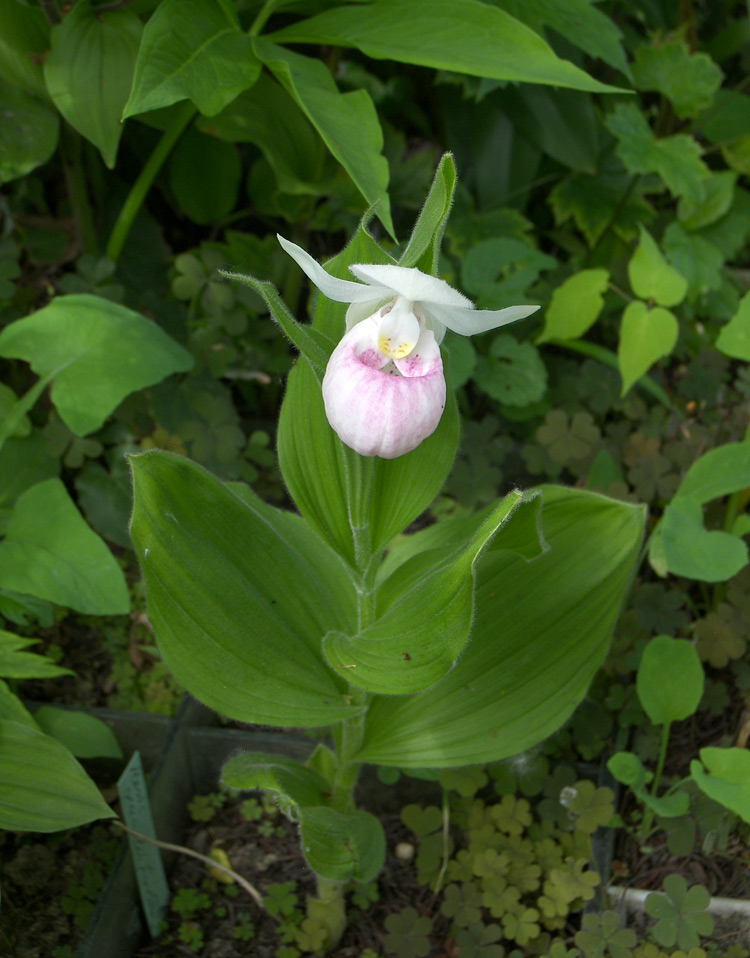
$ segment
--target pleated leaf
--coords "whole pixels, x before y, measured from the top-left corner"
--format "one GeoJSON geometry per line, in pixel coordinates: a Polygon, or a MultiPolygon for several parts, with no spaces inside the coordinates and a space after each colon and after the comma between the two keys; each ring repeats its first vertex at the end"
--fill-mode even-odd
{"type": "Polygon", "coordinates": [[[354,620],[354,590],[344,564],[299,516],[266,506],[248,488],[241,498],[197,465],[159,450],[132,457],[135,497],[131,533],[147,586],[149,615],[166,665],[195,698],[239,721],[286,726],[320,726],[354,714],[345,697],[346,686],[322,660],[321,639],[330,629],[350,629],[354,620]]]}
{"type": "Polygon", "coordinates": [[[23,831],[53,832],[78,826],[97,819],[116,817],[101,795],[99,790],[70,752],[55,739],[27,725],[3,719],[0,722],[0,827],[8,830],[23,831]]]}
{"type": "Polygon", "coordinates": [[[583,697],[593,676],[606,655],[610,636],[633,574],[643,533],[646,509],[583,491],[544,486],[544,533],[550,549],[532,562],[502,549],[503,537],[499,535],[479,563],[475,618],[471,639],[453,671],[426,692],[408,698],[378,697],[370,706],[363,748],[359,757],[364,761],[408,767],[446,767],[488,762],[519,753],[546,738],[568,718],[583,697]]]}
{"type": "Polygon", "coordinates": [[[246,753],[229,760],[222,769],[221,777],[224,784],[230,788],[245,790],[260,789],[274,793],[280,797],[283,802],[290,802],[297,806],[312,806],[324,804],[329,784],[320,772],[286,756],[261,753],[246,753]]]}
{"type": "Polygon", "coordinates": [[[357,810],[348,815],[326,806],[301,808],[301,832],[303,853],[311,868],[319,875],[330,880],[339,882],[354,881],[364,883],[372,880],[381,871],[385,856],[385,835],[380,821],[373,815],[362,810],[357,810]]]}
{"type": "Polygon", "coordinates": [[[474,612],[475,566],[481,554],[501,527],[512,520],[513,514],[526,500],[523,493],[516,491],[502,499],[477,530],[456,548],[451,546],[415,555],[401,566],[380,587],[376,596],[380,618],[354,637],[332,632],[324,641],[324,652],[332,667],[346,672],[349,683],[369,691],[390,694],[404,694],[418,692],[431,686],[450,671],[468,640],[474,612]]]}

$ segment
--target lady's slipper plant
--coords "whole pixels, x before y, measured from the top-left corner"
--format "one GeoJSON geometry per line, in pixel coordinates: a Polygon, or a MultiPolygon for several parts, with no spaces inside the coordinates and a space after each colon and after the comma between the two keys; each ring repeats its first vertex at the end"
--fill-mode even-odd
{"type": "Polygon", "coordinates": [[[445,405],[446,388],[439,346],[447,329],[466,336],[480,333],[531,315],[539,306],[514,306],[495,311],[475,309],[473,303],[445,282],[414,267],[374,264],[353,264],[348,268],[362,283],[335,278],[300,247],[278,235],[279,242],[323,294],[331,300],[350,304],[346,314],[346,332],[332,354],[321,386],[327,418],[341,440],[360,455],[393,459],[414,449],[437,428],[445,405]]]}
{"type": "Polygon", "coordinates": [[[465,335],[528,315],[535,306],[485,314],[425,270],[436,272],[439,244],[456,183],[451,156],[440,163],[429,197],[399,264],[373,240],[362,224],[345,251],[323,268],[294,244],[282,243],[321,290],[311,325],[298,322],[270,283],[244,278],[265,300],[272,315],[302,354],[289,376],[277,437],[280,467],[300,514],[268,506],[244,483],[225,484],[186,459],[156,450],[133,457],[134,509],[131,532],[148,589],[148,613],[166,665],[194,696],[228,717],[245,723],[329,729],[327,745],[319,745],[304,765],[279,755],[249,754],[231,760],[221,774],[227,786],[271,790],[299,826],[304,855],[317,876],[319,897],[308,906],[334,945],[345,927],[343,883],[373,880],[385,860],[385,835],[377,818],[355,806],[354,788],[363,762],[411,768],[436,768],[483,763],[522,752],[556,730],[580,701],[601,662],[639,551],[644,522],[643,508],[579,490],[550,487],[525,493],[515,489],[478,514],[433,524],[410,536],[401,534],[430,505],[450,470],[458,445],[457,404],[443,377],[438,346],[447,327],[465,335]]]}

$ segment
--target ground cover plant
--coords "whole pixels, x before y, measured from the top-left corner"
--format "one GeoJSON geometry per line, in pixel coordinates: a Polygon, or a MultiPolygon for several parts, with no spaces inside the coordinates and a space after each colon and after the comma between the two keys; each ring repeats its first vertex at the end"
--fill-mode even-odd
{"type": "MultiPolygon", "coordinates": [[[[662,892],[633,941],[597,897],[598,914],[554,913],[546,871],[538,894],[512,880],[527,920],[492,914],[474,935],[471,922],[486,876],[462,877],[380,921],[380,949],[426,924],[455,955],[536,952],[650,955],[709,946],[704,896],[747,895],[748,751],[748,381],[749,377],[747,8],[742,3],[453,1],[356,3],[211,0],[58,3],[0,0],[0,443],[0,826],[51,832],[113,814],[75,758],[117,749],[95,726],[75,727],[47,704],[32,715],[23,697],[90,696],[79,677],[93,640],[110,662],[96,700],[168,711],[184,686],[230,719],[319,728],[322,745],[305,767],[257,756],[225,769],[227,783],[270,791],[298,825],[318,884],[297,902],[314,929],[308,951],[325,950],[343,933],[344,882],[375,879],[385,851],[381,829],[351,793],[362,762],[411,770],[471,766],[524,752],[508,773],[507,794],[522,802],[536,772],[558,790],[545,796],[561,816],[575,798],[553,768],[563,758],[603,762],[621,787],[612,882],[662,892]],[[41,802],[52,776],[65,801],[41,802]]],[[[183,947],[201,950],[200,907],[185,900],[192,937],[183,947]]]]}

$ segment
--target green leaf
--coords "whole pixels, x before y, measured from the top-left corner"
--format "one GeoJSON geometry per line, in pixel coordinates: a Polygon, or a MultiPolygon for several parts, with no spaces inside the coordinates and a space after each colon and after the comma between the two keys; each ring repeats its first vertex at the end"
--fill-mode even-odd
{"type": "Polygon", "coordinates": [[[282,803],[292,802],[294,806],[315,806],[324,804],[326,800],[325,795],[330,785],[321,773],[285,756],[259,753],[244,753],[229,760],[224,766],[221,773],[222,782],[229,788],[244,790],[260,789],[277,794],[282,803]]]}
{"type": "Polygon", "coordinates": [[[693,759],[690,768],[691,778],[707,796],[741,817],[745,822],[750,823],[750,752],[743,748],[703,748],[699,752],[701,763],[693,759]],[[701,766],[702,762],[708,772],[701,766]]]}
{"type": "Polygon", "coordinates": [[[681,198],[678,205],[678,217],[683,227],[688,230],[698,230],[719,220],[731,209],[734,198],[737,174],[730,169],[712,174],[702,182],[702,196],[700,200],[681,198]]]}
{"type": "Polygon", "coordinates": [[[355,614],[354,588],[343,563],[300,517],[265,505],[248,489],[241,499],[198,465],[167,453],[153,451],[131,458],[135,493],[131,533],[147,586],[149,617],[166,664],[184,686],[207,705],[239,721],[288,726],[321,726],[356,714],[345,698],[346,684],[323,663],[321,637],[332,629],[351,630],[355,614]]]}
{"type": "Polygon", "coordinates": [[[692,117],[711,106],[714,95],[721,85],[723,75],[721,70],[705,52],[691,54],[684,40],[673,39],[656,46],[643,45],[637,49],[633,66],[633,78],[636,89],[661,92],[672,104],[679,118],[692,117]]]}
{"type": "Polygon", "coordinates": [[[122,129],[121,114],[130,90],[142,31],[141,20],[131,10],[99,9],[88,0],[79,0],[61,23],[53,27],[51,33],[51,50],[44,64],[44,76],[50,97],[64,118],[80,133],[100,150],[105,163],[110,169],[114,167],[122,129]]]}
{"type": "Polygon", "coordinates": [[[622,34],[614,19],[606,15],[588,0],[549,0],[543,3],[530,3],[526,0],[501,0],[500,4],[505,11],[525,23],[543,36],[545,27],[551,28],[594,59],[600,59],[629,77],[630,69],[622,44],[622,34]]]}
{"type": "Polygon", "coordinates": [[[623,382],[622,395],[626,394],[634,383],[659,359],[670,354],[676,345],[678,334],[678,324],[676,318],[670,311],[658,306],[650,309],[642,301],[635,301],[628,304],[623,314],[620,331],[620,339],[618,347],[618,364],[623,382]]]}
{"type": "Polygon", "coordinates": [[[36,644],[39,640],[20,637],[4,630],[0,630],[0,676],[16,680],[34,678],[50,678],[65,675],[74,674],[71,670],[58,666],[47,656],[21,651],[28,646],[36,644]]]}
{"type": "MultiPolygon", "coordinates": [[[[43,76],[43,55],[49,50],[50,24],[42,9],[12,0],[2,0],[2,32],[0,32],[0,75],[7,83],[21,88],[42,98],[48,98],[43,76]]],[[[7,143],[3,140],[4,148],[7,143]]]]}
{"type": "Polygon", "coordinates": [[[174,197],[180,208],[192,221],[201,225],[211,225],[223,219],[235,208],[242,177],[242,162],[237,148],[232,144],[190,129],[181,138],[170,156],[169,171],[169,185],[174,197]],[[211,177],[206,176],[206,170],[211,170],[211,177]]]}
{"type": "Polygon", "coordinates": [[[722,286],[724,258],[720,249],[700,235],[686,232],[677,221],[672,221],[666,228],[662,240],[663,247],[670,260],[678,270],[688,281],[688,298],[692,300],[712,290],[717,290],[722,286]]]}
{"type": "Polygon", "coordinates": [[[689,467],[675,495],[689,497],[701,504],[750,487],[750,442],[727,443],[705,453],[689,467]]]}
{"type": "Polygon", "coordinates": [[[321,182],[318,166],[318,140],[314,129],[293,99],[282,86],[267,74],[262,73],[255,84],[232,101],[219,113],[209,118],[197,117],[196,128],[228,142],[250,142],[259,147],[272,169],[280,190],[293,195],[319,195],[326,185],[321,182]]]}
{"type": "Polygon", "coordinates": [[[702,197],[702,180],[711,173],[701,159],[702,149],[694,138],[686,134],[678,134],[657,139],[637,106],[632,103],[619,103],[605,120],[605,124],[618,141],[617,152],[628,171],[634,174],[658,173],[674,197],[684,196],[697,201],[702,197]]]}
{"type": "Polygon", "coordinates": [[[748,548],[743,540],[729,533],[720,531],[708,531],[704,528],[701,504],[691,497],[679,495],[666,507],[659,528],[659,556],[670,573],[705,582],[723,582],[731,578],[748,564],[748,548]]]}
{"type": "Polygon", "coordinates": [[[364,884],[374,879],[382,868],[385,857],[385,835],[381,822],[373,815],[360,809],[347,815],[329,807],[301,807],[300,812],[300,823],[303,853],[309,865],[318,875],[336,882],[356,881],[364,884]]]}
{"type": "Polygon", "coordinates": [[[66,748],[53,738],[37,730],[13,721],[0,719],[0,827],[13,831],[53,832],[75,827],[97,819],[116,817],[114,813],[104,801],[97,787],[66,748]]]}
{"type": "Polygon", "coordinates": [[[7,720],[25,725],[28,727],[40,731],[31,714],[25,707],[17,695],[11,691],[6,682],[0,680],[0,719],[7,720]]]}
{"type": "MultiPolygon", "coordinates": [[[[544,487],[544,530],[551,549],[532,562],[503,550],[504,536],[497,537],[479,564],[472,638],[452,672],[425,693],[411,697],[378,696],[371,705],[360,760],[409,768],[446,767],[483,763],[519,753],[551,734],[575,710],[607,650],[610,634],[629,583],[641,543],[645,514],[642,508],[578,490],[544,487]]],[[[419,550],[419,537],[433,531],[413,535],[413,550],[419,550]]]]}
{"type": "Polygon", "coordinates": [[[647,300],[653,299],[658,305],[666,307],[676,306],[684,299],[688,286],[687,282],[681,274],[666,261],[650,234],[641,225],[639,245],[628,264],[628,274],[631,286],[635,294],[642,299],[647,300]]]}
{"type": "Polygon", "coordinates": [[[123,118],[161,108],[189,98],[203,115],[212,116],[218,113],[241,93],[252,86],[260,74],[261,66],[254,54],[250,38],[240,30],[234,7],[223,0],[163,0],[149,19],[144,30],[130,96],[123,110],[123,118]]]}
{"type": "Polygon", "coordinates": [[[526,406],[541,399],[545,395],[547,384],[547,371],[536,347],[530,342],[519,343],[511,333],[500,333],[492,340],[487,358],[479,355],[473,377],[476,382],[488,395],[507,405],[514,406],[526,406]]]}
{"type": "Polygon", "coordinates": [[[537,342],[577,339],[581,336],[594,324],[600,313],[603,306],[603,296],[609,285],[609,272],[605,269],[584,269],[568,278],[563,284],[555,289],[545,316],[545,326],[537,342]]]}
{"type": "Polygon", "coordinates": [[[336,8],[299,22],[270,35],[276,42],[325,44],[357,48],[373,59],[387,59],[494,79],[546,84],[596,92],[611,92],[616,89],[593,79],[569,62],[558,58],[542,38],[502,10],[473,0],[432,0],[428,16],[418,7],[395,0],[376,0],[371,4],[336,8]]]}
{"type": "Polygon", "coordinates": [[[323,651],[332,668],[342,670],[350,683],[366,690],[386,694],[406,694],[420,691],[432,685],[452,668],[468,639],[473,617],[475,569],[478,559],[492,539],[520,506],[534,500],[517,491],[502,499],[472,537],[458,548],[450,547],[416,556],[401,566],[379,586],[375,597],[377,619],[357,634],[330,633],[324,640],[323,651]]]}
{"type": "Polygon", "coordinates": [[[102,540],[88,527],[76,509],[62,482],[56,478],[35,485],[19,496],[8,525],[5,539],[0,544],[0,581],[2,587],[48,600],[86,614],[107,615],[128,613],[130,606],[127,585],[122,571],[102,540]]]}
{"type": "Polygon", "coordinates": [[[42,731],[56,739],[78,758],[91,758],[102,757],[119,759],[123,757],[122,750],[112,730],[99,718],[81,711],[58,708],[44,704],[34,714],[34,719],[42,731]]]}
{"type": "Polygon", "coordinates": [[[111,413],[127,395],[160,381],[174,372],[189,370],[193,364],[192,356],[152,322],[121,305],[96,296],[81,294],[55,297],[46,307],[5,327],[0,334],[0,356],[25,360],[45,382],[52,382],[52,399],[63,421],[77,435],[84,436],[100,427],[111,413]]]}
{"type": "Polygon", "coordinates": [[[610,229],[618,236],[630,242],[636,232],[639,223],[654,213],[645,198],[643,189],[633,188],[631,176],[624,172],[620,163],[614,157],[611,166],[603,161],[596,175],[592,176],[584,173],[575,173],[562,178],[551,191],[549,198],[558,226],[573,217],[577,227],[585,236],[590,247],[594,246],[610,229]]]}
{"type": "Polygon", "coordinates": [[[664,947],[671,947],[676,944],[684,951],[700,947],[700,935],[710,935],[714,927],[713,918],[705,912],[710,902],[710,896],[706,888],[698,884],[688,889],[686,879],[681,874],[671,874],[664,879],[664,887],[667,896],[654,893],[646,896],[646,910],[648,914],[659,919],[653,929],[652,933],[656,941],[664,947]]]}
{"type": "Polygon", "coordinates": [[[369,205],[378,204],[375,211],[390,235],[394,236],[388,193],[389,170],[387,161],[382,154],[383,136],[376,110],[368,93],[364,89],[341,94],[329,70],[322,61],[300,55],[262,39],[255,39],[254,50],[259,59],[267,66],[296,102],[316,129],[335,159],[343,166],[369,205]]]}
{"type": "Polygon", "coordinates": [[[59,120],[54,110],[45,102],[23,90],[0,81],[0,141],[3,145],[0,155],[0,184],[22,177],[48,161],[57,147],[59,131],[59,120]]]}
{"type": "Polygon", "coordinates": [[[716,343],[716,348],[721,352],[729,357],[746,361],[750,361],[750,292],[744,295],[739,304],[737,311],[726,326],[720,330],[716,343]]]}
{"type": "Polygon", "coordinates": [[[703,694],[704,680],[703,666],[693,644],[686,640],[660,635],[650,640],[643,653],[637,674],[636,689],[642,706],[653,724],[666,725],[686,719],[696,711],[703,694]]]}
{"type": "Polygon", "coordinates": [[[425,203],[414,226],[407,246],[399,261],[399,265],[406,268],[415,267],[430,275],[438,275],[440,247],[442,239],[453,202],[456,184],[456,169],[452,154],[446,153],[441,158],[425,203]]]}

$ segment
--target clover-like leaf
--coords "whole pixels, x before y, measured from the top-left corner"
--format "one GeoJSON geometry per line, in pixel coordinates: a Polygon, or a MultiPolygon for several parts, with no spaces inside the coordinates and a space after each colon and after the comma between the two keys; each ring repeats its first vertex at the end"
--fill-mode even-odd
{"type": "Polygon", "coordinates": [[[581,899],[588,901],[594,897],[594,890],[601,882],[600,876],[595,872],[588,869],[588,860],[583,858],[575,859],[567,857],[565,868],[551,870],[549,879],[563,891],[570,901],[581,899]]]}
{"type": "Polygon", "coordinates": [[[654,893],[646,897],[646,912],[659,920],[652,931],[657,942],[667,948],[677,944],[683,949],[699,947],[701,935],[711,935],[714,925],[713,917],[705,911],[710,901],[710,895],[703,885],[695,885],[689,888],[684,877],[678,874],[671,874],[664,881],[665,895],[654,893]]]}
{"type": "Polygon", "coordinates": [[[505,951],[502,945],[494,944],[502,938],[502,929],[496,924],[485,925],[478,923],[456,932],[455,942],[459,949],[461,958],[504,958],[505,951]]]}
{"type": "Polygon", "coordinates": [[[592,781],[582,780],[562,790],[560,798],[561,803],[566,807],[577,829],[587,834],[593,834],[600,826],[608,823],[614,815],[614,794],[611,789],[604,787],[597,787],[592,781]]]}
{"type": "Polygon", "coordinates": [[[503,931],[506,937],[514,940],[523,947],[539,936],[541,929],[539,924],[540,912],[535,908],[528,907],[516,912],[509,912],[502,916],[503,931]]]}
{"type": "Polygon", "coordinates": [[[503,879],[508,873],[510,865],[510,856],[505,852],[500,852],[493,848],[486,848],[474,855],[471,860],[473,873],[479,877],[489,879],[503,879]]]}
{"type": "Polygon", "coordinates": [[[510,795],[504,795],[499,803],[492,806],[491,815],[499,830],[509,835],[521,835],[526,828],[531,824],[532,818],[529,804],[526,800],[510,795]]]}
{"type": "Polygon", "coordinates": [[[582,928],[575,936],[575,943],[583,952],[585,956],[610,956],[610,958],[631,958],[632,953],[631,949],[636,945],[636,936],[634,930],[620,928],[620,917],[616,912],[608,910],[600,914],[590,913],[583,916],[582,921],[582,928]]]}
{"type": "Polygon", "coordinates": [[[566,411],[555,409],[547,413],[544,424],[536,431],[536,439],[545,447],[550,459],[562,465],[581,460],[593,453],[600,439],[601,434],[591,415],[586,412],[576,412],[570,420],[566,411]]]}
{"type": "Polygon", "coordinates": [[[416,804],[409,804],[402,809],[401,816],[402,822],[415,833],[418,837],[422,838],[442,829],[443,817],[441,810],[436,806],[428,806],[424,808],[416,804]]]}
{"type": "Polygon", "coordinates": [[[482,893],[475,883],[469,882],[461,884],[452,884],[447,886],[443,893],[443,901],[441,907],[442,914],[452,919],[457,926],[464,927],[475,924],[480,920],[482,902],[483,898],[482,893]]]}
{"type": "Polygon", "coordinates": [[[481,767],[469,767],[443,770],[440,774],[440,784],[446,790],[452,790],[467,798],[472,796],[488,782],[488,777],[481,767]]]}
{"type": "Polygon", "coordinates": [[[433,924],[432,919],[424,915],[420,916],[415,908],[407,907],[399,912],[389,915],[385,920],[385,925],[387,932],[385,939],[386,948],[400,958],[425,958],[430,953],[431,947],[429,937],[433,924]]]}

